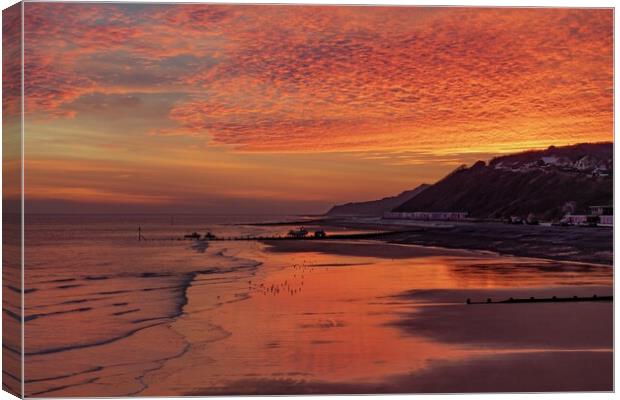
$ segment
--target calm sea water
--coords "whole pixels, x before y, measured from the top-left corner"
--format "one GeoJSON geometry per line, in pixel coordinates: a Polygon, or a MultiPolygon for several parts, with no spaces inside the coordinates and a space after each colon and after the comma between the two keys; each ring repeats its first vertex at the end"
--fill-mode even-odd
{"type": "MultiPolygon", "coordinates": [[[[26,295],[25,306],[26,392],[28,396],[175,395],[192,394],[399,391],[441,391],[442,386],[432,386],[433,378],[425,379],[427,387],[414,379],[402,384],[396,377],[426,372],[436,360],[461,363],[500,354],[543,354],[580,350],[596,355],[611,354],[611,304],[580,305],[578,311],[604,322],[595,334],[578,330],[588,321],[564,317],[576,309],[546,307],[536,318],[543,320],[556,315],[558,329],[572,330],[571,340],[549,340],[555,333],[516,335],[447,335],[451,324],[463,317],[483,319],[482,325],[498,318],[489,308],[480,311],[464,305],[464,298],[493,296],[610,293],[612,274],[609,267],[516,258],[457,250],[432,249],[367,242],[297,242],[294,247],[253,242],[212,242],[207,245],[171,239],[193,232],[212,232],[220,236],[285,234],[291,226],[253,226],[249,223],[300,219],[294,216],[76,215],[33,215],[26,218],[26,295]],[[147,241],[138,241],[138,225],[147,241]]],[[[512,308],[513,318],[498,322],[501,330],[519,329],[528,324],[522,320],[531,310],[512,308]]]]}

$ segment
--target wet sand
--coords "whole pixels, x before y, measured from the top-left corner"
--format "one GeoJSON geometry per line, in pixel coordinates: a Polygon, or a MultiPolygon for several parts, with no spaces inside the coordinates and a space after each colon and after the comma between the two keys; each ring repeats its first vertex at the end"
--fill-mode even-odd
{"type": "Polygon", "coordinates": [[[486,392],[490,393],[505,392],[565,392],[569,391],[606,392],[613,389],[613,377],[610,372],[613,368],[613,354],[609,352],[580,352],[545,352],[519,353],[496,356],[480,357],[461,362],[431,361],[428,368],[411,374],[404,374],[387,377],[379,382],[334,383],[291,378],[269,379],[246,379],[237,381],[224,388],[204,389],[189,393],[189,395],[250,395],[258,393],[269,395],[314,394],[423,393],[473,393],[486,392]]]}
{"type": "MultiPolygon", "coordinates": [[[[213,287],[192,286],[188,292],[189,300],[185,315],[172,325],[175,329],[197,346],[144,379],[148,387],[142,394],[173,394],[180,390],[189,395],[246,394],[415,393],[576,390],[612,390],[612,303],[465,305],[465,298],[525,296],[611,294],[611,271],[609,267],[551,261],[500,257],[494,254],[367,242],[327,243],[292,241],[265,244],[254,249],[241,249],[240,254],[262,261],[261,267],[237,296],[219,295],[216,311],[203,308],[214,297],[213,287]],[[198,320],[208,321],[207,333],[195,329],[198,320]],[[213,332],[222,332],[218,339],[213,332]]],[[[229,294],[237,282],[222,292],[229,294]]]]}
{"type": "Polygon", "coordinates": [[[540,298],[556,295],[563,296],[591,296],[595,294],[612,295],[612,287],[602,286],[574,287],[556,287],[547,288],[517,289],[499,289],[487,290],[481,289],[448,291],[440,290],[417,293],[406,293],[398,297],[411,299],[419,306],[413,311],[405,314],[393,324],[410,333],[431,337],[443,342],[482,346],[489,348],[502,348],[508,346],[531,348],[585,350],[592,349],[599,350],[609,348],[613,342],[613,322],[609,317],[613,312],[613,302],[494,304],[463,304],[462,298],[469,298],[480,301],[488,298],[499,299],[506,299],[512,296],[526,298],[532,296],[540,298]],[[433,304],[426,307],[421,304],[433,304]]]}
{"type": "Polygon", "coordinates": [[[491,251],[514,256],[552,259],[562,261],[586,262],[611,265],[613,261],[613,230],[609,227],[562,227],[543,225],[513,225],[490,222],[471,223],[467,222],[456,223],[413,221],[383,220],[376,218],[343,218],[339,219],[326,219],[315,224],[329,228],[331,226],[364,229],[402,230],[407,232],[388,237],[387,241],[394,243],[411,244],[449,248],[491,251]]]}
{"type": "Polygon", "coordinates": [[[308,251],[341,256],[364,257],[392,259],[399,259],[418,258],[436,256],[461,255],[465,252],[460,249],[446,249],[429,247],[402,245],[387,245],[381,242],[371,240],[365,241],[360,240],[350,241],[317,241],[290,240],[286,241],[263,241],[269,246],[268,251],[274,253],[308,252],[308,251]]]}

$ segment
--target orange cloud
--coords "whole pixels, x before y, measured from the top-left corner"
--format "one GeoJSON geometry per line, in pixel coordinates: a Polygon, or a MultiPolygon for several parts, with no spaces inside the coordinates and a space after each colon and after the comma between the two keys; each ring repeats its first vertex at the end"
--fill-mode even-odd
{"type": "Polygon", "coordinates": [[[235,61],[205,70],[203,79],[191,77],[191,81],[201,84],[205,92],[175,106],[170,116],[180,124],[180,134],[209,134],[218,142],[236,145],[248,150],[280,150],[396,148],[416,147],[475,146],[492,142],[502,145],[544,137],[547,143],[610,139],[612,124],[612,14],[610,10],[512,9],[442,9],[418,19],[418,8],[382,10],[374,15],[372,8],[290,8],[286,18],[264,25],[260,34],[243,36],[243,45],[233,51],[230,58],[235,61]]]}
{"type": "MultiPolygon", "coordinates": [[[[257,6],[186,5],[160,6],[79,5],[34,3],[27,6],[27,110],[51,114],[71,114],[66,104],[88,93],[122,92],[122,86],[101,71],[76,73],[80,62],[125,54],[124,61],[140,64],[145,77],[166,63],[172,64],[168,74],[153,78],[150,86],[164,92],[183,92],[187,98],[172,105],[169,118],[177,126],[161,129],[158,133],[209,137],[215,142],[251,151],[364,150],[375,148],[440,148],[460,142],[474,147],[491,142],[504,146],[544,137],[548,143],[611,139],[612,122],[612,11],[603,9],[492,9],[472,8],[257,6]],[[183,64],[194,62],[196,67],[184,70],[183,64]],[[79,12],[67,12],[70,7],[79,7],[79,12]]],[[[126,92],[140,91],[149,85],[130,84],[116,71],[117,80],[125,82],[126,92]]]]}
{"type": "Polygon", "coordinates": [[[21,78],[21,21],[21,7],[18,5],[6,9],[2,13],[2,28],[3,32],[2,43],[3,61],[2,65],[3,117],[3,123],[6,127],[9,118],[14,119],[19,115],[21,108],[21,87],[22,83],[21,78]]]}

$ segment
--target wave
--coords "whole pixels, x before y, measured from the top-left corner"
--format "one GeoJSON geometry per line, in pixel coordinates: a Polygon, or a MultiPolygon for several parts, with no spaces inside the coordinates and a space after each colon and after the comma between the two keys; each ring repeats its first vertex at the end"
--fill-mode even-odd
{"type": "MultiPolygon", "coordinates": [[[[39,365],[50,365],[41,374],[27,381],[26,392],[29,396],[53,393],[59,395],[65,390],[97,382],[97,377],[77,380],[80,375],[91,374],[105,376],[111,368],[118,368],[119,364],[95,365],[90,368],[72,371],[70,366],[64,366],[62,361],[69,352],[80,352],[90,349],[97,349],[127,340],[139,333],[154,329],[172,329],[174,321],[182,317],[189,301],[188,290],[197,281],[197,277],[206,275],[225,276],[240,271],[252,273],[262,264],[253,260],[239,258],[225,249],[213,254],[199,255],[214,266],[196,268],[192,271],[176,272],[171,268],[165,271],[155,269],[144,271],[92,274],[74,278],[62,277],[53,280],[41,279],[33,285],[38,292],[36,297],[27,298],[28,310],[49,309],[26,316],[28,335],[36,339],[46,336],[41,332],[63,327],[66,323],[75,326],[73,330],[64,329],[72,337],[66,338],[57,333],[49,342],[42,341],[36,342],[28,341],[25,354],[28,360],[39,365]],[[59,281],[69,282],[73,285],[63,291],[64,296],[50,295],[51,291],[59,281]],[[92,323],[102,325],[102,329],[82,333],[83,328],[92,323]],[[73,304],[79,304],[84,307],[66,308],[73,304]],[[57,375],[47,375],[53,371],[57,375]]],[[[190,349],[187,342],[174,356],[123,366],[127,375],[141,384],[139,389],[121,395],[135,395],[147,387],[143,379],[149,373],[160,368],[168,360],[181,356],[190,349]],[[160,365],[153,368],[152,362],[160,365]]],[[[232,334],[219,327],[218,334],[214,335],[214,340],[220,340],[232,334]]],[[[240,296],[233,301],[242,301],[247,296],[240,296]]],[[[98,364],[97,359],[92,359],[93,363],[98,364]]],[[[75,359],[77,354],[67,359],[75,359]]],[[[121,347],[113,346],[115,351],[121,347]]]]}

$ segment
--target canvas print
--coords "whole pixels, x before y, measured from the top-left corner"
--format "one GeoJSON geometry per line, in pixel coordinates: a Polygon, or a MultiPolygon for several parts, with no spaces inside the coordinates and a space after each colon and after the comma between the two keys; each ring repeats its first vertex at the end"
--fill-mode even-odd
{"type": "Polygon", "coordinates": [[[196,4],[24,2],[3,10],[3,389],[21,397],[71,397],[613,391],[613,8],[555,8],[196,4]]]}

